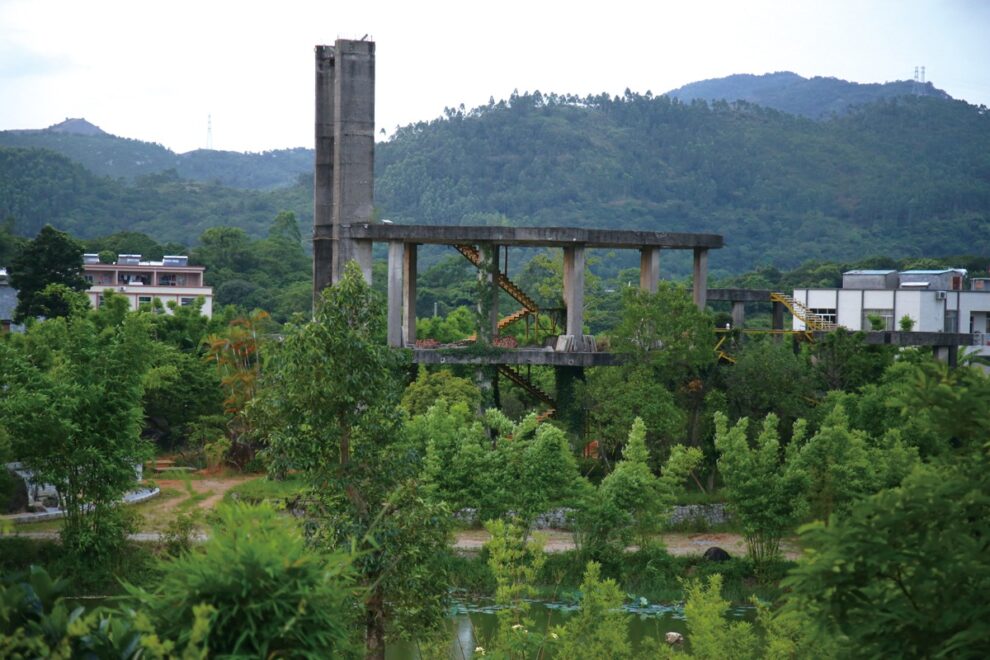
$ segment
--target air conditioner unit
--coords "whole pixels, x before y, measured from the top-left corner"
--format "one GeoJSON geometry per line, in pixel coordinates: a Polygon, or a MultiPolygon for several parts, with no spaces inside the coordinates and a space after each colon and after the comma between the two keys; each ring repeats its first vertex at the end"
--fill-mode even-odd
{"type": "Polygon", "coordinates": [[[947,292],[945,291],[936,291],[935,295],[935,299],[938,300],[946,300],[947,296],[947,292]]]}

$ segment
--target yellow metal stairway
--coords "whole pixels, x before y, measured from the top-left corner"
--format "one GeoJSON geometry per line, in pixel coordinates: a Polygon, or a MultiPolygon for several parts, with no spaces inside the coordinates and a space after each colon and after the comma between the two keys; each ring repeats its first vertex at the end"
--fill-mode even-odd
{"type": "Polygon", "coordinates": [[[770,296],[771,301],[783,304],[789,311],[792,315],[804,323],[807,330],[814,331],[830,331],[835,330],[838,326],[834,323],[815,313],[801,302],[786,294],[773,292],[770,296]]]}
{"type": "Polygon", "coordinates": [[[534,384],[523,374],[516,369],[509,365],[501,364],[496,365],[498,373],[504,376],[539,401],[549,406],[549,409],[542,412],[538,415],[538,420],[543,421],[555,414],[556,410],[556,403],[550,395],[534,384]]]}
{"type": "MultiPolygon", "coordinates": [[[[496,283],[512,297],[520,303],[530,313],[535,314],[539,312],[539,306],[524,292],[520,288],[501,272],[496,272],[496,283]]],[[[453,246],[475,266],[480,267],[481,261],[481,255],[479,250],[473,246],[469,245],[458,244],[453,246]]],[[[517,318],[522,318],[524,314],[517,318]]]]}

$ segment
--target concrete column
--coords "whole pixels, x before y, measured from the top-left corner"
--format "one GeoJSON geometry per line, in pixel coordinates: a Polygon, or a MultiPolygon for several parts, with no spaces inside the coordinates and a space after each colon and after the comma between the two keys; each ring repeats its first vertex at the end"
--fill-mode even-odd
{"type": "Polygon", "coordinates": [[[417,276],[417,244],[405,243],[403,252],[402,317],[402,335],[403,345],[410,347],[415,346],[416,338],[416,298],[417,276]]]}
{"type": "MultiPolygon", "coordinates": [[[[784,330],[785,307],[783,303],[777,302],[772,302],[772,329],[777,331],[784,330]]],[[[774,339],[780,340],[782,336],[777,334],[774,339]]]]}
{"type": "Polygon", "coordinates": [[[708,250],[704,248],[694,248],[693,278],[693,295],[694,301],[698,308],[703,311],[705,309],[707,301],[707,274],[708,250]]]}
{"type": "Polygon", "coordinates": [[[945,363],[951,368],[955,368],[958,364],[958,346],[933,346],[933,352],[935,359],[945,363]]]}
{"type": "Polygon", "coordinates": [[[479,319],[478,340],[484,343],[490,343],[497,336],[498,312],[498,288],[497,280],[499,249],[497,245],[491,244],[480,244],[479,249],[481,257],[478,274],[479,280],[482,284],[479,303],[479,311],[484,318],[479,319]]]}
{"type": "Polygon", "coordinates": [[[315,97],[315,142],[314,197],[313,276],[314,312],[320,291],[332,283],[333,251],[332,229],[333,221],[333,161],[334,121],[333,94],[335,70],[334,65],[334,47],[326,45],[318,45],[315,49],[316,60],[315,97]],[[316,236],[321,227],[325,229],[325,236],[316,236]]]}
{"type": "Polygon", "coordinates": [[[333,187],[332,198],[334,238],[333,271],[334,281],[341,277],[346,263],[352,259],[357,261],[369,282],[371,270],[371,244],[350,240],[343,227],[371,222],[373,209],[375,72],[375,42],[338,39],[335,43],[335,53],[333,87],[333,187]]]}
{"type": "Polygon", "coordinates": [[[640,262],[640,288],[650,293],[656,293],[660,274],[660,248],[647,247],[640,250],[641,255],[640,262]]]}
{"type": "Polygon", "coordinates": [[[581,340],[583,333],[584,275],[585,265],[584,246],[564,247],[563,280],[563,289],[566,311],[566,334],[574,337],[576,341],[581,340]]]}
{"type": "Polygon", "coordinates": [[[745,316],[745,303],[741,301],[733,301],[731,314],[732,316],[732,325],[734,329],[740,329],[744,326],[745,316]]]}
{"type": "Polygon", "coordinates": [[[388,248],[387,293],[387,341],[389,346],[396,348],[402,346],[403,329],[402,325],[403,281],[403,243],[399,241],[389,241],[388,248]]]}

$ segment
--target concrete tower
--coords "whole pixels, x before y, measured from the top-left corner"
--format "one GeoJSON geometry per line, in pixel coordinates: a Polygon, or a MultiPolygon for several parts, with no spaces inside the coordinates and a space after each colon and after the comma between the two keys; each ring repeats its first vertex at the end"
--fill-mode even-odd
{"type": "Polygon", "coordinates": [[[348,261],[356,260],[361,267],[367,280],[371,280],[371,241],[350,239],[341,227],[371,222],[373,206],[374,164],[374,124],[375,42],[338,39],[333,46],[323,45],[316,46],[316,73],[314,213],[314,297],[327,286],[339,280],[348,261]]]}

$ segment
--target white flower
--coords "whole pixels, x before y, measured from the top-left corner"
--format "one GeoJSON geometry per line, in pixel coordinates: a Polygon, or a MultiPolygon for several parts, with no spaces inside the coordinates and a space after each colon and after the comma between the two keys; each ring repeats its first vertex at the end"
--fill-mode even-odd
{"type": "Polygon", "coordinates": [[[522,624],[516,624],[512,626],[512,630],[518,630],[522,628],[523,628],[522,624]]]}
{"type": "Polygon", "coordinates": [[[551,638],[555,640],[557,640],[559,637],[557,633],[551,633],[551,638]]]}
{"type": "Polygon", "coordinates": [[[485,649],[481,646],[477,646],[475,649],[475,653],[481,655],[485,655],[485,649]]]}

